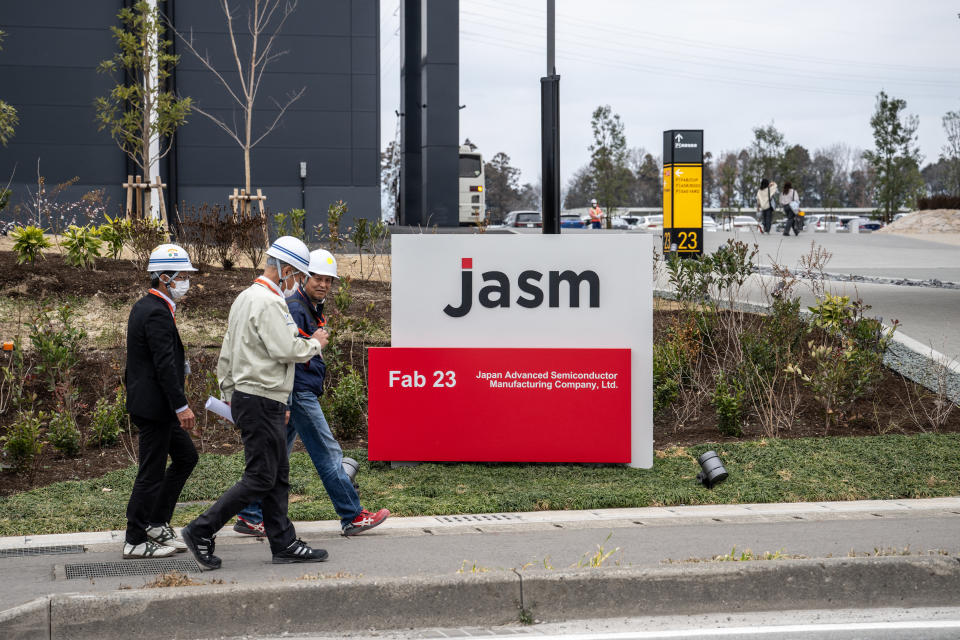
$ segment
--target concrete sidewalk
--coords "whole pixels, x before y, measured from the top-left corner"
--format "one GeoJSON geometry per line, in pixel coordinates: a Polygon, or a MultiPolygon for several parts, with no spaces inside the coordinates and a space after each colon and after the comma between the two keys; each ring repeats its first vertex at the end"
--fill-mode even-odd
{"type": "Polygon", "coordinates": [[[216,540],[224,569],[200,574],[188,553],[172,560],[125,561],[120,558],[122,531],[0,539],[0,612],[0,637],[120,638],[162,629],[164,637],[197,638],[327,630],[502,624],[518,620],[522,609],[540,619],[554,620],[683,611],[756,610],[760,607],[825,608],[844,606],[909,606],[957,604],[960,595],[960,497],[942,499],[624,509],[392,518],[379,528],[355,538],[341,538],[337,521],[296,524],[300,537],[331,552],[328,563],[273,566],[266,543],[224,530],[216,540]],[[790,559],[752,562],[695,562],[731,552],[737,557],[742,551],[781,553],[790,559]],[[173,588],[142,588],[174,567],[202,585],[173,588]],[[144,575],[107,575],[129,570],[145,564],[144,575]]]}

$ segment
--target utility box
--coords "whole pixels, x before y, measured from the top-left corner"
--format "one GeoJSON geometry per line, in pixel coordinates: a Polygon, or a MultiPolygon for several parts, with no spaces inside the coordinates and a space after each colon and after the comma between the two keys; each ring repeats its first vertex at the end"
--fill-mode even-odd
{"type": "Polygon", "coordinates": [[[683,257],[700,256],[703,252],[703,130],[666,130],[663,135],[663,251],[666,256],[672,252],[683,257]]]}

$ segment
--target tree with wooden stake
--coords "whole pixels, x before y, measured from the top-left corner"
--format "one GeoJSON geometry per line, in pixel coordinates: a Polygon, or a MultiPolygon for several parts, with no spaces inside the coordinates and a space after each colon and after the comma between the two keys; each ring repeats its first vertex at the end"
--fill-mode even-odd
{"type": "MultiPolygon", "coordinates": [[[[145,186],[141,188],[124,185],[137,199],[137,210],[149,214],[152,189],[156,187],[161,204],[162,197],[159,176],[154,186],[151,174],[153,165],[169,153],[176,129],[185,123],[191,108],[191,98],[179,98],[164,87],[172,69],[178,62],[180,57],[169,52],[172,42],[163,38],[166,30],[156,6],[145,0],[138,0],[132,7],[120,9],[118,15],[123,27],[111,27],[119,51],[111,58],[100,63],[98,71],[116,76],[118,81],[108,95],[99,97],[95,101],[96,117],[100,130],[107,129],[114,140],[143,173],[143,180],[138,175],[136,182],[145,186]],[[144,201],[142,210],[140,204],[141,192],[144,201]]],[[[132,207],[128,199],[128,216],[132,207]]],[[[129,177],[126,184],[134,184],[129,177]]]]}
{"type": "Polygon", "coordinates": [[[262,212],[265,197],[258,188],[255,196],[252,187],[251,150],[277,127],[288,108],[304,94],[306,87],[289,92],[282,103],[274,98],[269,98],[277,108],[277,114],[266,127],[255,135],[253,123],[256,103],[265,71],[270,64],[289,52],[275,50],[276,39],[286,21],[295,10],[297,3],[283,0],[250,0],[247,21],[247,33],[241,33],[236,24],[236,11],[228,0],[220,0],[227,24],[227,31],[237,75],[236,81],[227,78],[227,69],[216,69],[209,54],[199,52],[192,33],[187,37],[175,31],[186,47],[219,82],[242,112],[239,120],[229,122],[194,104],[193,109],[209,119],[239,145],[243,149],[245,180],[241,193],[230,198],[234,204],[235,211],[239,202],[242,215],[248,213],[250,201],[259,201],[262,212]],[[238,44],[238,36],[249,41],[249,51],[242,51],[238,44]]]}

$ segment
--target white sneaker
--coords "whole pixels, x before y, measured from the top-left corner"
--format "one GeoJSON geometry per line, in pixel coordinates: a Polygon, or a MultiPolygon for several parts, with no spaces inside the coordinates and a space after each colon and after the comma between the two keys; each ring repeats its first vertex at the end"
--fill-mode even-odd
{"type": "Polygon", "coordinates": [[[186,544],[179,538],[173,528],[168,524],[148,528],[146,531],[147,536],[154,542],[162,546],[172,548],[177,552],[185,552],[187,548],[186,544]]]}
{"type": "Polygon", "coordinates": [[[143,543],[135,545],[128,543],[124,543],[123,554],[123,558],[127,559],[140,558],[161,558],[170,556],[178,552],[175,548],[158,544],[151,539],[143,543]]]}

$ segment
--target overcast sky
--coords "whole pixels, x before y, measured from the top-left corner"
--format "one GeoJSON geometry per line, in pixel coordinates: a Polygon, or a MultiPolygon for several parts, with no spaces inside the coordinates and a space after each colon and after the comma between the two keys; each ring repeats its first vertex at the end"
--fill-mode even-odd
{"type": "MultiPolygon", "coordinates": [[[[561,77],[561,170],[564,187],[573,172],[589,161],[590,115],[598,105],[609,104],[623,119],[628,144],[660,155],[663,129],[705,129],[705,148],[716,154],[750,145],[753,127],[773,122],[791,144],[802,144],[811,151],[840,142],[864,149],[873,148],[870,120],[879,90],[907,101],[907,112],[920,116],[919,144],[926,162],[936,160],[945,141],[941,119],[947,111],[960,109],[960,0],[815,0],[797,1],[699,0],[656,2],[641,0],[557,0],[557,70],[561,77]]],[[[545,0],[460,0],[460,104],[460,141],[469,136],[488,160],[498,151],[506,152],[522,173],[522,182],[536,182],[540,172],[540,131],[539,78],[545,74],[545,0]]],[[[382,148],[395,137],[399,94],[399,1],[381,0],[381,64],[382,148]]]]}

